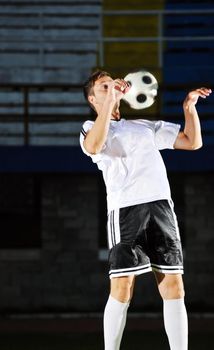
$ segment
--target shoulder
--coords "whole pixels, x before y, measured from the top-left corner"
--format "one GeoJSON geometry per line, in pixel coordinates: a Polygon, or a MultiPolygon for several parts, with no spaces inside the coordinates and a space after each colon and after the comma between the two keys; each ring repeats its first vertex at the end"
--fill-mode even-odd
{"type": "Polygon", "coordinates": [[[84,122],[82,126],[83,129],[88,129],[92,127],[94,123],[94,121],[88,120],[84,122]]]}
{"type": "Polygon", "coordinates": [[[91,129],[94,123],[94,121],[88,120],[86,121],[82,124],[81,130],[81,134],[82,132],[83,136],[86,136],[87,132],[91,129]]]}

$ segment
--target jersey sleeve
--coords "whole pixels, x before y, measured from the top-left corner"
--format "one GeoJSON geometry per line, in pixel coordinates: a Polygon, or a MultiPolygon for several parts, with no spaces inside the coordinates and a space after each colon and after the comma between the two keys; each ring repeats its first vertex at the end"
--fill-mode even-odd
{"type": "Polygon", "coordinates": [[[180,129],[180,125],[174,123],[162,121],[159,121],[155,122],[155,143],[159,150],[168,149],[174,149],[174,144],[177,137],[180,129]]]}
{"type": "Polygon", "coordinates": [[[95,155],[88,153],[83,144],[83,143],[88,131],[91,129],[94,123],[93,121],[87,120],[82,126],[82,128],[80,134],[80,145],[82,149],[82,150],[86,155],[91,157],[93,162],[96,163],[98,163],[99,162],[101,158],[101,154],[95,154],[95,155]]]}

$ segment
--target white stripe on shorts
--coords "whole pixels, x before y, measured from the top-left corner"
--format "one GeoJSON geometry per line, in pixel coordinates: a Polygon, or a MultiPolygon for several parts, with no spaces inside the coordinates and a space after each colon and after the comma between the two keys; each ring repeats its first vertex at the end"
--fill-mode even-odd
{"type": "Polygon", "coordinates": [[[115,244],[121,243],[119,242],[121,241],[120,226],[119,217],[120,209],[116,209],[115,211],[114,209],[114,228],[115,232],[114,230],[115,234],[115,244]]]}
{"type": "Polygon", "coordinates": [[[112,233],[111,226],[111,216],[112,212],[110,212],[108,216],[107,228],[108,242],[109,249],[111,249],[113,245],[112,233]]]}
{"type": "Polygon", "coordinates": [[[149,264],[139,266],[135,267],[119,269],[114,269],[109,271],[109,275],[110,279],[114,277],[119,277],[133,275],[137,275],[149,272],[153,271],[152,270],[150,262],[149,264]]]}
{"type": "Polygon", "coordinates": [[[177,237],[180,241],[180,233],[178,224],[177,217],[174,211],[174,205],[172,200],[168,200],[169,205],[171,209],[174,221],[176,232],[177,237]]]}
{"type": "Polygon", "coordinates": [[[152,269],[153,271],[160,272],[166,274],[183,274],[183,266],[179,265],[181,266],[174,266],[158,265],[151,263],[152,269]]]}
{"type": "Polygon", "coordinates": [[[109,249],[110,249],[121,241],[120,231],[119,220],[119,209],[118,209],[111,211],[108,217],[107,229],[108,233],[108,239],[109,249]]]}

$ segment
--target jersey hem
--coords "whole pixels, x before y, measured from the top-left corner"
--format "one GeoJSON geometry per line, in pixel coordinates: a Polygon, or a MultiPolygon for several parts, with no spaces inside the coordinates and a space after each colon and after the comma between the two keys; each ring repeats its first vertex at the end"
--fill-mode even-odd
{"type": "Polygon", "coordinates": [[[128,202],[130,201],[124,202],[122,203],[117,206],[112,207],[108,206],[108,215],[111,211],[116,210],[122,208],[123,208],[140,204],[143,204],[152,202],[160,200],[171,200],[171,195],[167,196],[156,196],[145,199],[141,199],[134,201],[128,202]]]}

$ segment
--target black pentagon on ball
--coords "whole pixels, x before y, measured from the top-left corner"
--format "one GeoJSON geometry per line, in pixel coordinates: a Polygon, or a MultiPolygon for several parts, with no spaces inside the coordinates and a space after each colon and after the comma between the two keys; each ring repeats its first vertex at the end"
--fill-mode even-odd
{"type": "Polygon", "coordinates": [[[145,74],[142,78],[142,81],[146,84],[151,84],[152,82],[152,80],[150,76],[146,75],[145,74]]]}
{"type": "Polygon", "coordinates": [[[139,94],[136,98],[136,99],[139,103],[143,103],[147,100],[147,96],[144,94],[139,94]]]}

